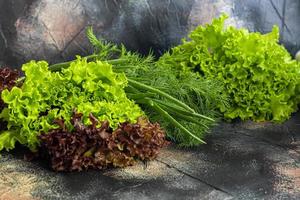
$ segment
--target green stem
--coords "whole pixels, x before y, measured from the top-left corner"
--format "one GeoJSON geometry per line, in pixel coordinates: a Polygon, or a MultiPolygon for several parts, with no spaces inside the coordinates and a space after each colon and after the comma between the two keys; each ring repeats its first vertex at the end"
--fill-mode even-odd
{"type": "Polygon", "coordinates": [[[128,93],[136,94],[140,93],[140,91],[134,87],[130,86],[132,85],[127,85],[126,89],[125,87],[125,92],[128,93]]]}
{"type": "Polygon", "coordinates": [[[127,97],[135,101],[139,99],[149,98],[157,96],[155,95],[157,94],[151,93],[140,93],[136,94],[135,92],[135,94],[131,93],[127,93],[127,97]]]}
{"type": "MultiPolygon", "coordinates": [[[[49,67],[50,70],[53,71],[60,71],[61,69],[69,67],[70,63],[74,61],[74,60],[70,61],[60,63],[54,64],[50,66],[49,67]]],[[[96,58],[99,56],[97,55],[90,55],[82,58],[86,58],[87,60],[91,59],[96,58]]]]}
{"type": "MultiPolygon", "coordinates": [[[[54,64],[48,67],[52,71],[60,71],[61,69],[69,67],[69,65],[75,60],[71,60],[73,61],[70,61],[54,64]]],[[[110,64],[114,65],[126,63],[129,60],[125,59],[111,59],[113,60],[109,60],[105,61],[108,62],[110,64]]],[[[95,55],[91,55],[83,57],[84,58],[86,58],[88,60],[94,59],[99,57],[99,55],[93,54],[95,55]]],[[[122,69],[118,67],[116,67],[119,69],[122,69]]]]}
{"type": "Polygon", "coordinates": [[[190,116],[184,115],[186,114],[179,113],[171,109],[169,109],[171,108],[163,105],[160,106],[169,113],[171,113],[176,116],[176,118],[182,119],[183,120],[187,122],[191,122],[192,123],[197,124],[206,128],[207,129],[209,129],[209,127],[205,124],[200,121],[202,120],[198,120],[190,116]]]}
{"type": "Polygon", "coordinates": [[[135,102],[139,104],[143,104],[147,106],[153,107],[153,103],[150,105],[149,101],[154,102],[167,112],[170,113],[171,113],[177,117],[188,122],[193,122],[191,123],[197,124],[206,128],[207,129],[209,129],[209,127],[205,124],[201,122],[202,121],[196,119],[191,116],[184,114],[181,113],[173,110],[172,107],[169,107],[162,104],[160,106],[159,104],[155,99],[145,98],[143,99],[136,99],[135,102]]]}
{"type": "Polygon", "coordinates": [[[169,113],[164,110],[158,105],[152,102],[152,104],[150,101],[149,105],[152,105],[153,109],[154,109],[159,113],[164,116],[165,116],[165,118],[169,120],[172,124],[178,128],[192,137],[200,142],[204,144],[205,144],[207,143],[192,133],[188,130],[175,119],[171,116],[170,117],[169,113]]]}
{"type": "MultiPolygon", "coordinates": [[[[115,65],[119,64],[123,64],[127,62],[129,63],[127,59],[123,59],[119,58],[121,59],[114,59],[105,61],[108,62],[110,64],[115,65]]],[[[114,66],[114,68],[122,68],[120,67],[114,66]]]]}
{"type": "Polygon", "coordinates": [[[178,105],[184,108],[193,113],[195,113],[195,111],[187,105],[177,99],[162,91],[152,87],[136,81],[132,80],[128,78],[128,83],[135,87],[146,90],[156,93],[167,99],[168,99],[178,105]]]}
{"type": "Polygon", "coordinates": [[[154,102],[155,100],[155,102],[165,106],[166,107],[167,107],[174,110],[178,113],[180,113],[187,116],[195,117],[204,119],[208,120],[212,122],[215,122],[215,120],[211,118],[201,114],[197,113],[191,113],[184,110],[180,107],[177,107],[179,106],[173,104],[167,103],[158,99],[153,99],[154,102]]]}

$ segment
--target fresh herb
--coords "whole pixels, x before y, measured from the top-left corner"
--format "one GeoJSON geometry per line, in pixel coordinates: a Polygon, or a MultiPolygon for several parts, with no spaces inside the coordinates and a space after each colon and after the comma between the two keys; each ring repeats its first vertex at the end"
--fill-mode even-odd
{"type": "Polygon", "coordinates": [[[217,81],[205,79],[191,72],[186,71],[176,70],[173,68],[160,66],[155,63],[151,62],[143,65],[138,65],[134,68],[130,68],[126,69],[126,65],[118,64],[114,65],[115,67],[124,71],[127,77],[135,82],[129,82],[129,87],[126,88],[127,95],[142,107],[147,115],[153,121],[158,121],[167,131],[167,136],[182,146],[194,146],[202,143],[197,138],[203,139],[209,131],[212,126],[216,124],[216,121],[220,115],[217,109],[217,105],[220,104],[226,105],[227,99],[221,92],[223,88],[221,83],[217,81]],[[164,92],[186,105],[184,108],[161,95],[154,92],[151,87],[164,92]],[[145,87],[139,87],[138,83],[142,83],[145,87]]]}
{"type": "Polygon", "coordinates": [[[250,119],[257,121],[267,121],[282,122],[286,120],[290,117],[291,113],[296,111],[299,100],[299,74],[300,64],[293,60],[287,50],[282,46],[278,44],[279,36],[279,32],[278,27],[274,27],[272,32],[264,35],[260,33],[250,33],[244,29],[237,29],[233,27],[224,28],[224,22],[227,17],[224,15],[217,19],[213,20],[212,24],[204,26],[200,26],[190,33],[188,40],[183,40],[183,44],[173,48],[171,51],[162,56],[158,62],[159,65],[172,67],[176,69],[189,70],[193,70],[206,78],[219,80],[225,84],[225,88],[222,92],[229,97],[229,106],[219,105],[220,110],[224,113],[225,118],[230,119],[239,118],[243,120],[250,119]]]}

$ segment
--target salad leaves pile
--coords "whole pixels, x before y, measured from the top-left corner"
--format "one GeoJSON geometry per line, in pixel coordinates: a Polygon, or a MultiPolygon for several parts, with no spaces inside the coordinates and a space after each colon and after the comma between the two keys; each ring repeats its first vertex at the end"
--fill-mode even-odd
{"type": "Polygon", "coordinates": [[[111,128],[116,129],[120,123],[128,122],[135,123],[138,118],[144,115],[143,111],[132,101],[128,99],[124,90],[127,84],[127,80],[124,74],[114,73],[110,64],[101,61],[89,62],[84,58],[78,57],[75,61],[71,63],[69,68],[64,69],[60,72],[53,72],[49,71],[47,62],[43,61],[32,61],[23,65],[22,69],[25,73],[25,78],[21,87],[13,87],[10,91],[6,89],[2,93],[2,99],[7,104],[7,108],[3,109],[1,114],[1,118],[8,123],[8,130],[0,135],[0,151],[4,148],[7,150],[14,148],[15,141],[17,141],[35,151],[39,143],[38,135],[42,133],[46,133],[51,130],[58,128],[58,124],[52,123],[57,119],[64,119],[68,131],[72,131],[73,127],[70,121],[73,114],[74,109],[79,113],[83,114],[83,121],[86,125],[90,124],[89,115],[92,114],[100,121],[108,121],[111,128]]]}
{"type": "Polygon", "coordinates": [[[300,65],[297,61],[293,60],[287,50],[282,46],[278,44],[279,36],[279,32],[278,27],[274,27],[272,32],[264,35],[260,33],[250,33],[245,29],[237,29],[233,27],[224,28],[224,22],[227,16],[223,15],[218,19],[213,20],[212,24],[204,26],[200,26],[189,34],[189,40],[183,40],[183,44],[175,47],[169,52],[162,56],[158,62],[159,65],[194,71],[206,78],[212,78],[221,81],[225,86],[223,93],[227,95],[229,99],[229,106],[225,107],[221,104],[219,106],[220,111],[224,114],[224,118],[231,119],[239,118],[243,120],[251,119],[257,121],[267,121],[282,122],[288,119],[292,112],[296,111],[299,100],[299,91],[300,65]]]}

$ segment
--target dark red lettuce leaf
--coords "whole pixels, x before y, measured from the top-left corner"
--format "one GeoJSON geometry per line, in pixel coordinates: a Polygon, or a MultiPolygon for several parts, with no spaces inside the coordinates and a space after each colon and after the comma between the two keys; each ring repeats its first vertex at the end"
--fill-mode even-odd
{"type": "Polygon", "coordinates": [[[42,134],[40,135],[41,145],[40,149],[41,155],[45,155],[50,161],[53,170],[58,171],[79,171],[89,169],[104,169],[110,167],[123,167],[132,165],[138,160],[144,161],[153,160],[158,155],[159,149],[166,145],[165,134],[157,123],[153,124],[144,118],[140,118],[136,124],[124,123],[120,124],[118,128],[113,132],[107,121],[101,123],[101,125],[94,116],[90,115],[91,126],[85,126],[82,122],[82,114],[75,113],[71,121],[75,128],[73,132],[68,132],[64,126],[63,120],[57,120],[56,122],[61,128],[53,130],[48,133],[42,134]]]}

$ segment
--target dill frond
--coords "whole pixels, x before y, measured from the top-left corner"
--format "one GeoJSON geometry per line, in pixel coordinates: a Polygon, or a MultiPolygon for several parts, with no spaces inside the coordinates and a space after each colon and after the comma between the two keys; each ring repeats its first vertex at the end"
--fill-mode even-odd
{"type": "Polygon", "coordinates": [[[124,45],[118,46],[98,39],[94,34],[91,27],[87,31],[88,38],[95,49],[96,59],[104,60],[110,63],[114,66],[114,71],[121,73],[125,73],[128,79],[128,86],[126,89],[127,96],[140,105],[150,120],[159,122],[166,131],[168,137],[182,146],[193,146],[206,143],[202,140],[216,122],[216,120],[219,116],[218,107],[220,105],[226,106],[227,102],[226,96],[222,95],[223,85],[217,81],[205,79],[195,73],[185,69],[174,68],[161,62],[155,62],[154,57],[151,53],[147,56],[141,56],[140,54],[133,52],[127,50],[124,45]]]}

